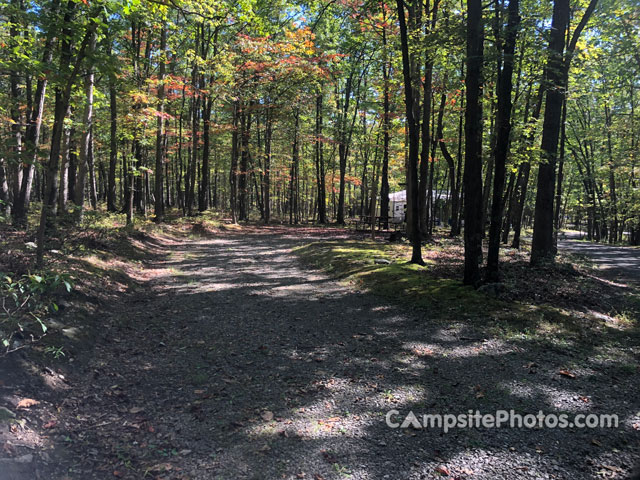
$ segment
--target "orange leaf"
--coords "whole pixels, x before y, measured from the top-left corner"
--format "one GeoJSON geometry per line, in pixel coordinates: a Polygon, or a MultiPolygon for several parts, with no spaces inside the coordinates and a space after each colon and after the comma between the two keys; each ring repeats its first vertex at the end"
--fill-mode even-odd
{"type": "Polygon", "coordinates": [[[435,471],[440,474],[447,476],[450,475],[450,472],[448,468],[444,466],[438,466],[435,471]]]}
{"type": "Polygon", "coordinates": [[[28,408],[35,405],[39,404],[40,402],[36,400],[28,398],[24,398],[17,404],[17,408],[28,408]]]}

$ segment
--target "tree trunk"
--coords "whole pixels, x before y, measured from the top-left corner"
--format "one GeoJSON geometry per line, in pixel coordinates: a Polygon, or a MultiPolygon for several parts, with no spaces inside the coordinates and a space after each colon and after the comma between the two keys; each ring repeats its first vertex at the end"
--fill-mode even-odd
{"type": "Polygon", "coordinates": [[[107,182],[107,210],[110,212],[117,212],[116,201],[116,177],[117,155],[118,142],[117,141],[117,92],[115,82],[115,78],[111,77],[109,84],[110,114],[110,149],[109,166],[107,182]]]}
{"type": "Polygon", "coordinates": [[[562,114],[560,138],[560,148],[555,199],[554,204],[555,209],[554,214],[554,251],[557,251],[558,232],[560,228],[560,215],[561,207],[562,191],[564,176],[565,147],[566,131],[567,102],[565,96],[562,107],[562,114]]]}
{"type": "Polygon", "coordinates": [[[411,233],[412,251],[412,257],[410,263],[424,265],[421,254],[421,244],[419,218],[418,187],[419,129],[415,117],[412,79],[409,54],[409,45],[404,6],[403,0],[397,0],[397,8],[400,30],[405,97],[406,117],[409,140],[409,149],[407,165],[407,230],[411,233]]]}
{"type": "Polygon", "coordinates": [[[519,14],[519,0],[509,0],[508,16],[504,46],[502,68],[498,73],[498,107],[496,123],[497,136],[494,153],[495,169],[488,254],[487,261],[487,281],[499,281],[499,257],[500,237],[504,205],[503,199],[506,169],[506,162],[509,150],[511,126],[512,94],[512,80],[515,48],[520,19],[519,14]]]}
{"type": "MultiPolygon", "coordinates": [[[[71,127],[65,127],[63,134],[61,158],[60,183],[60,193],[58,199],[58,212],[66,212],[67,207],[67,203],[70,197],[69,194],[69,177],[70,159],[71,137],[71,127]]],[[[69,108],[66,115],[68,118],[71,114],[71,109],[69,108]]]]}
{"type": "Polygon", "coordinates": [[[553,228],[554,213],[553,206],[556,176],[555,172],[558,141],[561,127],[562,107],[565,96],[571,59],[579,37],[595,8],[597,0],[591,0],[581,20],[575,30],[567,48],[567,54],[564,58],[565,35],[570,21],[570,9],[569,0],[555,0],[553,12],[549,45],[549,57],[545,72],[545,81],[547,90],[542,135],[541,148],[543,157],[539,167],[534,218],[534,227],[531,256],[531,263],[535,264],[548,259],[553,260],[555,255],[553,228]]]}
{"type": "MultiPolygon", "coordinates": [[[[96,29],[98,25],[94,22],[90,22],[83,40],[77,51],[74,65],[70,69],[71,51],[69,27],[63,28],[60,61],[60,72],[71,71],[65,83],[56,89],[54,112],[54,120],[51,138],[50,156],[45,181],[45,191],[37,237],[36,266],[41,268],[43,264],[45,232],[49,218],[56,213],[57,205],[59,163],[64,120],[69,104],[73,87],[81,64],[87,52],[88,46],[95,47],[96,29]]],[[[65,16],[65,25],[69,25],[73,11],[74,1],[68,1],[65,16]]]]}
{"type": "Polygon", "coordinates": [[[465,141],[466,145],[464,174],[463,178],[464,186],[464,217],[465,225],[464,232],[465,254],[464,277],[464,285],[476,285],[480,279],[479,263],[482,259],[482,154],[482,91],[483,85],[482,70],[484,47],[484,39],[482,17],[482,5],[481,0],[468,0],[467,45],[466,99],[465,124],[465,141]]]}
{"type": "MultiPolygon", "coordinates": [[[[38,153],[40,141],[40,136],[48,80],[46,75],[41,75],[37,81],[31,114],[26,130],[25,141],[25,165],[22,170],[19,194],[14,200],[13,208],[14,224],[23,226],[26,222],[26,216],[28,212],[35,169],[38,162],[38,153]]],[[[55,39],[57,25],[53,24],[47,34],[43,50],[42,65],[50,65],[53,57],[53,43],[55,39]]],[[[50,18],[57,18],[60,5],[60,0],[53,0],[49,13],[50,18]]]]}
{"type": "Polygon", "coordinates": [[[346,79],[344,98],[344,102],[342,106],[341,112],[338,118],[339,124],[339,144],[338,148],[339,158],[340,178],[338,204],[337,218],[336,220],[338,224],[344,224],[345,194],[345,179],[347,158],[348,154],[347,139],[347,125],[348,113],[351,95],[352,85],[352,74],[346,79]]]}
{"type": "Polygon", "coordinates": [[[158,102],[158,109],[156,127],[155,175],[154,178],[154,204],[155,222],[160,223],[164,221],[165,209],[163,190],[164,178],[163,179],[165,158],[164,140],[165,106],[165,84],[164,86],[166,67],[166,40],[167,38],[166,27],[164,23],[160,30],[160,55],[158,59],[159,64],[157,96],[158,102]]]}
{"type": "Polygon", "coordinates": [[[317,201],[318,223],[323,224],[327,224],[326,207],[326,197],[325,170],[323,152],[323,141],[322,137],[323,123],[323,92],[321,91],[316,98],[316,118],[315,133],[316,137],[315,146],[317,189],[317,201]]]}
{"type": "MultiPolygon", "coordinates": [[[[84,200],[86,180],[89,167],[89,162],[91,139],[91,131],[93,123],[93,109],[94,81],[95,75],[92,68],[91,68],[85,80],[85,105],[82,122],[83,126],[79,156],[79,165],[78,174],[76,180],[76,186],[74,202],[78,208],[78,218],[82,218],[82,213],[84,205],[84,200]]],[[[91,40],[91,52],[95,47],[95,35],[91,40]]]]}
{"type": "Polygon", "coordinates": [[[434,168],[430,158],[431,144],[431,134],[430,127],[432,95],[432,83],[433,63],[427,59],[425,66],[425,74],[422,115],[421,134],[421,138],[422,148],[419,168],[418,205],[419,225],[421,237],[427,236],[429,231],[430,215],[430,206],[432,199],[427,195],[428,185],[431,185],[432,175],[429,174],[429,167],[431,163],[431,174],[434,168]]]}
{"type": "Polygon", "coordinates": [[[240,155],[240,170],[238,176],[238,184],[239,196],[238,213],[239,211],[238,219],[242,221],[248,220],[248,214],[249,206],[248,197],[249,189],[247,180],[249,168],[249,145],[251,122],[252,121],[251,114],[248,110],[250,105],[243,104],[240,119],[241,150],[240,155]]]}
{"type": "Polygon", "coordinates": [[[92,209],[95,210],[97,209],[97,190],[96,179],[95,158],[94,153],[93,124],[90,130],[89,145],[88,163],[89,183],[89,189],[90,201],[92,209]]]}
{"type": "Polygon", "coordinates": [[[383,53],[384,59],[382,67],[383,79],[383,153],[381,181],[380,196],[380,213],[382,218],[382,222],[385,229],[389,229],[389,195],[390,191],[389,184],[389,157],[390,135],[390,90],[389,86],[390,64],[388,57],[386,27],[383,27],[382,35],[383,41],[383,53]]]}
{"type": "Polygon", "coordinates": [[[264,221],[266,225],[270,222],[271,212],[270,178],[271,160],[272,131],[273,125],[273,113],[270,104],[267,104],[266,118],[265,123],[265,154],[264,167],[263,190],[264,214],[264,221]]]}
{"type": "Polygon", "coordinates": [[[238,151],[238,126],[239,106],[237,100],[233,106],[232,131],[231,160],[229,181],[230,183],[230,202],[231,220],[233,224],[237,223],[237,181],[238,151]]]}

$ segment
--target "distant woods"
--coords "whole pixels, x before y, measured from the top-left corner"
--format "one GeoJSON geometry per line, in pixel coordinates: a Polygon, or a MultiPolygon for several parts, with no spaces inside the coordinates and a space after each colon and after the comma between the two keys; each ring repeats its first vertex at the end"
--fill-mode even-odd
{"type": "Polygon", "coordinates": [[[465,284],[499,280],[500,247],[520,248],[525,227],[533,227],[531,262],[552,261],[560,228],[578,229],[590,240],[640,244],[640,219],[638,103],[640,99],[640,6],[635,1],[611,0],[535,2],[530,0],[397,2],[313,1],[301,4],[183,0],[175,2],[100,0],[4,0],[0,5],[0,217],[22,229],[37,212],[39,257],[41,263],[47,235],[65,216],[79,222],[86,208],[122,213],[130,224],[140,215],[162,222],[169,213],[191,216],[210,209],[224,210],[235,221],[344,223],[357,216],[379,216],[384,226],[399,215],[390,211],[389,194],[406,189],[406,227],[413,246],[412,263],[422,263],[422,245],[439,226],[454,236],[465,234],[465,284]],[[489,247],[483,276],[484,245],[489,247]]]}

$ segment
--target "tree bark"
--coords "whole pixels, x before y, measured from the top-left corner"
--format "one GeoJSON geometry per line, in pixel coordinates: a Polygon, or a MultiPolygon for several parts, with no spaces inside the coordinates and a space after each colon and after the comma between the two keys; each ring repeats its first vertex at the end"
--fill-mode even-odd
{"type": "Polygon", "coordinates": [[[383,153],[380,194],[380,212],[382,219],[382,223],[385,229],[389,229],[389,195],[390,191],[389,182],[389,158],[390,136],[390,95],[389,80],[391,64],[388,58],[386,27],[383,27],[382,35],[383,43],[383,56],[384,56],[382,68],[383,80],[383,153]]]}
{"type": "Polygon", "coordinates": [[[158,103],[156,129],[155,173],[154,180],[154,204],[155,222],[160,223],[164,221],[165,209],[163,190],[164,178],[163,179],[165,158],[164,139],[165,117],[165,84],[164,86],[166,67],[166,42],[167,38],[166,27],[163,23],[160,32],[160,55],[158,61],[159,62],[157,95],[158,103]]]}
{"type": "Polygon", "coordinates": [[[546,259],[553,261],[555,255],[554,234],[553,236],[554,212],[553,206],[556,177],[555,171],[558,142],[561,125],[562,107],[567,86],[570,63],[579,37],[596,7],[597,0],[591,0],[569,43],[566,56],[564,56],[565,36],[570,20],[570,9],[569,0],[555,0],[553,12],[549,45],[549,59],[545,70],[546,98],[541,147],[543,159],[539,167],[538,175],[531,257],[531,264],[537,264],[546,259]]]}
{"type": "MultiPolygon", "coordinates": [[[[26,130],[25,141],[25,165],[22,170],[22,175],[18,197],[14,201],[13,210],[14,224],[19,225],[24,225],[26,221],[26,216],[28,212],[35,169],[38,159],[41,127],[42,123],[48,78],[43,75],[37,81],[31,114],[26,130]]],[[[56,32],[53,25],[47,34],[43,50],[42,64],[47,65],[52,62],[53,54],[53,44],[56,32]]],[[[51,18],[57,18],[61,0],[53,0],[49,12],[51,18]]]]}
{"type": "Polygon", "coordinates": [[[109,84],[110,114],[110,149],[109,166],[107,182],[107,210],[110,212],[117,212],[116,201],[116,177],[117,155],[118,142],[117,141],[117,92],[115,82],[115,78],[111,77],[109,84]]]}
{"type": "Polygon", "coordinates": [[[323,92],[321,91],[316,98],[316,114],[315,135],[316,137],[315,146],[317,189],[317,201],[318,223],[323,224],[327,224],[326,207],[326,196],[325,171],[322,133],[323,131],[323,92]]]}
{"type": "MultiPolygon", "coordinates": [[[[93,111],[94,81],[95,75],[92,67],[85,78],[85,105],[82,122],[83,128],[81,136],[79,158],[79,165],[78,174],[76,180],[76,189],[74,193],[74,202],[78,208],[78,218],[81,218],[84,205],[84,201],[86,180],[89,169],[89,160],[91,144],[91,131],[93,123],[93,111]]],[[[92,52],[95,47],[95,35],[93,35],[89,45],[92,52]]]]}
{"type": "Polygon", "coordinates": [[[468,0],[467,45],[466,100],[465,123],[465,166],[463,178],[464,188],[464,219],[465,223],[464,234],[465,251],[464,274],[464,285],[477,285],[480,279],[479,263],[482,259],[482,143],[482,90],[483,86],[482,69],[484,49],[484,39],[482,19],[482,5],[481,0],[468,0]]]}
{"type": "Polygon", "coordinates": [[[405,98],[406,118],[408,127],[409,147],[407,166],[407,230],[411,233],[412,251],[411,263],[424,265],[421,253],[421,244],[419,218],[418,191],[419,130],[415,116],[412,79],[409,52],[409,45],[404,6],[403,0],[397,0],[397,8],[400,29],[405,98]]]}
{"type": "Polygon", "coordinates": [[[506,169],[506,162],[509,150],[511,126],[512,94],[512,80],[514,64],[514,57],[517,35],[520,21],[519,14],[519,0],[509,0],[508,16],[503,53],[502,69],[498,73],[498,107],[496,123],[497,136],[494,153],[495,169],[488,252],[487,263],[487,281],[492,282],[499,281],[499,257],[500,237],[504,204],[503,199],[506,169]]]}

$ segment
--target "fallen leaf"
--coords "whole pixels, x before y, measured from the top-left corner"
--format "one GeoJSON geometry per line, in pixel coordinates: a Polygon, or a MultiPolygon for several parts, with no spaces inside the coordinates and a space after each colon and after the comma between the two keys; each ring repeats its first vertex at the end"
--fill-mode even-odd
{"type": "Polygon", "coordinates": [[[592,439],[591,442],[593,445],[601,447],[602,445],[598,440],[594,439],[592,439]]]}
{"type": "Polygon", "coordinates": [[[620,467],[607,465],[601,465],[602,468],[613,472],[623,472],[623,471],[620,467]]]}
{"type": "Polygon", "coordinates": [[[565,376],[569,378],[576,378],[576,375],[567,370],[561,370],[557,373],[559,373],[559,375],[565,376]]]}
{"type": "Polygon", "coordinates": [[[144,408],[142,407],[132,407],[129,411],[129,413],[133,414],[137,414],[143,412],[144,410],[144,408]]]}
{"type": "Polygon", "coordinates": [[[270,421],[273,420],[274,416],[273,412],[266,410],[261,414],[262,419],[266,421],[270,421]]]}
{"type": "Polygon", "coordinates": [[[40,402],[36,400],[28,398],[24,398],[17,404],[17,408],[28,408],[35,405],[39,404],[40,402]]]}
{"type": "Polygon", "coordinates": [[[448,476],[450,475],[450,472],[448,468],[444,466],[439,466],[435,469],[436,473],[443,475],[448,476]]]}
{"type": "Polygon", "coordinates": [[[57,421],[53,420],[52,420],[43,425],[43,428],[48,429],[49,429],[53,428],[57,426],[57,421]]]}

